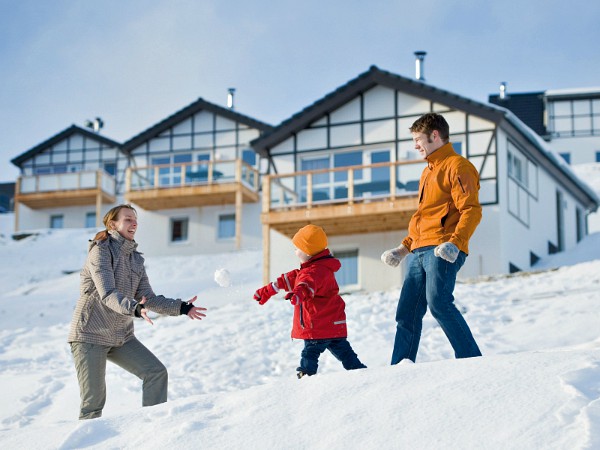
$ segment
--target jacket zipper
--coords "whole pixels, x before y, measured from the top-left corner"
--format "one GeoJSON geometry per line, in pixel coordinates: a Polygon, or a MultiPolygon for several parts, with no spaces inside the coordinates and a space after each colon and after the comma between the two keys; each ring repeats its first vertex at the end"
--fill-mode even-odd
{"type": "Polygon", "coordinates": [[[460,176],[457,177],[457,178],[462,191],[464,192],[462,193],[466,193],[465,189],[462,183],[460,176]]]}

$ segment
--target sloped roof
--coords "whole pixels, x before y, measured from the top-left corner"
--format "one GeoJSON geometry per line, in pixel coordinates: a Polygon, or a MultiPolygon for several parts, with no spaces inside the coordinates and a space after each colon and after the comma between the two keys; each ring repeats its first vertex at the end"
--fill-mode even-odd
{"type": "Polygon", "coordinates": [[[199,111],[205,110],[257,129],[264,131],[272,129],[271,125],[239,113],[231,109],[222,107],[209,102],[199,97],[196,101],[178,111],[144,131],[133,137],[124,143],[122,147],[124,152],[129,153],[141,144],[157,136],[169,128],[181,122],[199,111]]]}
{"type": "Polygon", "coordinates": [[[433,101],[443,103],[451,107],[476,114],[486,119],[498,122],[500,118],[498,112],[490,106],[435,87],[413,79],[382,70],[373,65],[368,70],[302,110],[260,137],[251,142],[254,149],[263,156],[268,156],[268,150],[307,126],[324,115],[338,108],[362,93],[377,85],[388,87],[392,89],[397,89],[411,95],[429,98],[433,101]]]}
{"type": "Polygon", "coordinates": [[[325,114],[333,111],[374,86],[379,85],[399,90],[410,95],[429,99],[434,102],[442,103],[452,108],[476,115],[499,125],[505,124],[537,149],[536,160],[570,191],[588,210],[595,211],[599,205],[600,200],[593,190],[573,173],[540,137],[509,110],[500,106],[479,102],[424,83],[382,70],[372,65],[368,70],[307,107],[250,143],[254,149],[264,157],[269,157],[270,149],[322,117],[325,114]]]}
{"type": "Polygon", "coordinates": [[[109,146],[112,147],[120,148],[121,144],[113,140],[73,124],[68,128],[62,131],[16,157],[10,161],[16,166],[20,168],[22,163],[30,159],[36,155],[46,150],[50,147],[58,143],[75,134],[80,134],[88,138],[109,146]]]}

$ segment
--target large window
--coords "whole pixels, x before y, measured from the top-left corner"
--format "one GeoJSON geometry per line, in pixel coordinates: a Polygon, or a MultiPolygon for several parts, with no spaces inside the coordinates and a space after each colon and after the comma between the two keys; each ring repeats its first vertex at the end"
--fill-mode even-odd
{"type": "Polygon", "coordinates": [[[537,166],[530,160],[510,141],[508,141],[507,165],[508,167],[508,209],[511,214],[524,224],[528,226],[530,222],[530,202],[537,198],[537,166]]]}
{"type": "Polygon", "coordinates": [[[576,136],[583,136],[600,135],[600,99],[594,99],[590,98],[578,99],[567,99],[555,100],[549,99],[548,103],[549,123],[549,130],[553,137],[576,136]]]}
{"type": "Polygon", "coordinates": [[[173,154],[175,155],[156,157],[152,158],[152,165],[156,165],[165,166],[158,169],[159,179],[159,186],[173,186],[180,185],[182,180],[181,181],[182,166],[172,166],[173,164],[188,163],[192,162],[192,155],[188,153],[184,154],[173,154]]]}
{"type": "MultiPolygon", "coordinates": [[[[301,160],[301,171],[316,171],[320,169],[329,169],[356,166],[365,166],[390,161],[390,150],[376,150],[372,151],[354,150],[356,151],[341,152],[315,157],[306,157],[301,160]]],[[[313,201],[348,198],[348,171],[342,170],[322,173],[316,173],[312,175],[312,195],[313,201]]],[[[354,186],[354,193],[356,197],[360,196],[373,195],[384,192],[389,191],[390,167],[377,167],[372,169],[366,168],[354,169],[352,173],[354,186]]],[[[300,177],[302,198],[307,199],[307,177],[300,177]]]]}

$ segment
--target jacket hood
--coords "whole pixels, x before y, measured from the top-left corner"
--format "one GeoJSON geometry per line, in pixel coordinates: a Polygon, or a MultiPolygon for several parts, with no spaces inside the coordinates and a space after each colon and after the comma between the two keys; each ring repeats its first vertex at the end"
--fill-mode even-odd
{"type": "Polygon", "coordinates": [[[337,272],[341,267],[341,262],[336,258],[332,255],[328,248],[315,255],[309,260],[301,265],[302,269],[316,265],[327,268],[333,272],[337,272]]]}

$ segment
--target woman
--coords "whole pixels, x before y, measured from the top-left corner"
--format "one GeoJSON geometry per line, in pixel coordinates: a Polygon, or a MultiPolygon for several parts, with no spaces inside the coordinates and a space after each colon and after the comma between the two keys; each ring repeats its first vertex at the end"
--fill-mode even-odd
{"type": "Polygon", "coordinates": [[[137,213],[131,205],[120,205],[113,208],[105,215],[103,220],[106,230],[98,233],[90,244],[88,256],[81,274],[80,296],[75,309],[68,338],[73,356],[79,382],[81,402],[79,420],[101,417],[106,398],[105,372],[107,359],[143,380],[143,407],[167,402],[168,373],[164,365],[144,346],[134,336],[133,317],[142,317],[151,324],[147,311],[174,316],[186,314],[190,319],[202,320],[205,308],[193,306],[196,296],[187,302],[155,295],[149,283],[144,266],[144,259],[138,251],[134,236],[137,229],[137,213]]]}

